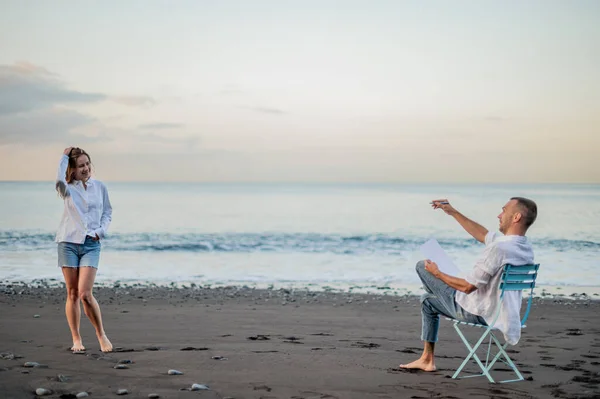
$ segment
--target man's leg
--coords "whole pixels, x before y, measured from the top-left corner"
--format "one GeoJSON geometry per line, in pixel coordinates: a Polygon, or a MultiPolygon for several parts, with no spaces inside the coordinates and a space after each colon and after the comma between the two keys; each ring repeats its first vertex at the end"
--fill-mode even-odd
{"type": "Polygon", "coordinates": [[[436,371],[434,355],[435,342],[438,340],[439,320],[440,314],[453,318],[457,316],[456,306],[454,298],[456,291],[426,271],[424,261],[417,262],[416,269],[426,292],[421,298],[422,310],[422,334],[421,338],[424,342],[424,349],[420,358],[415,361],[408,364],[401,364],[399,368],[416,369],[420,369],[426,371],[436,371]]]}

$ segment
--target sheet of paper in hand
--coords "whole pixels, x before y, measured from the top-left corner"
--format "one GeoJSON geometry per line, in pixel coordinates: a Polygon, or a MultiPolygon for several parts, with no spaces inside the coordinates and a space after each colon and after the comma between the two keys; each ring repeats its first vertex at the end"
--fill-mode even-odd
{"type": "Polygon", "coordinates": [[[452,261],[448,256],[440,245],[437,240],[432,238],[423,244],[420,249],[426,259],[428,259],[436,263],[442,272],[451,276],[455,276],[455,277],[460,275],[460,270],[456,267],[452,261]]]}

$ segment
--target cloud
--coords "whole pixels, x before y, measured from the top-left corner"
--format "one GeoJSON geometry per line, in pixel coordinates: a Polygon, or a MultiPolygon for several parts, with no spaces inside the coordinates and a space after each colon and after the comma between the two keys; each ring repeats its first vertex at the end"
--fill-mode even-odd
{"type": "Polygon", "coordinates": [[[151,106],[156,103],[151,97],[139,96],[111,96],[101,93],[89,93],[69,89],[63,81],[55,74],[42,67],[25,62],[12,65],[0,65],[0,115],[14,114],[48,108],[58,105],[69,105],[110,101],[129,106],[151,106]]]}
{"type": "Polygon", "coordinates": [[[48,110],[41,110],[25,113],[20,113],[8,115],[0,115],[0,145],[24,143],[44,144],[58,142],[68,142],[74,140],[78,142],[86,142],[99,140],[100,138],[89,137],[81,134],[77,134],[76,129],[95,122],[95,119],[75,111],[60,109],[52,109],[48,110]]]}
{"type": "Polygon", "coordinates": [[[278,115],[286,114],[286,112],[280,109],[268,107],[252,106],[241,106],[238,108],[245,109],[246,109],[258,112],[271,114],[278,115]]]}
{"type": "Polygon", "coordinates": [[[152,97],[142,96],[113,96],[109,98],[109,99],[115,102],[123,105],[132,106],[150,107],[156,104],[156,101],[152,97]]]}
{"type": "Polygon", "coordinates": [[[148,123],[150,124],[145,124],[139,125],[139,128],[144,129],[171,129],[182,128],[184,125],[180,123],[148,123]]]}
{"type": "Polygon", "coordinates": [[[21,62],[10,65],[0,65],[0,145],[22,143],[30,145],[44,144],[49,142],[94,141],[100,138],[105,140],[111,136],[108,128],[101,121],[70,108],[82,104],[91,104],[109,101],[128,106],[147,107],[155,104],[154,98],[143,96],[111,96],[103,93],[85,92],[70,89],[59,76],[40,66],[25,62],[21,62]]]}
{"type": "Polygon", "coordinates": [[[106,100],[107,96],[100,93],[86,93],[68,89],[56,76],[45,69],[28,63],[18,63],[14,65],[0,65],[0,115],[12,114],[31,111],[51,107],[57,104],[90,103],[106,100]]]}

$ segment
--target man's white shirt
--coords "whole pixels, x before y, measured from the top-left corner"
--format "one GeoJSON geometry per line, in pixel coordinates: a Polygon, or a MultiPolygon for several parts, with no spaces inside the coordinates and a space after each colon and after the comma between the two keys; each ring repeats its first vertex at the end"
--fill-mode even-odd
{"type": "MultiPolygon", "coordinates": [[[[469,295],[457,290],[455,298],[457,303],[464,309],[473,314],[483,317],[488,325],[494,322],[495,312],[498,306],[500,292],[499,285],[502,275],[501,268],[506,264],[519,265],[532,264],[534,260],[533,250],[528,239],[524,236],[510,235],[506,236],[490,231],[485,238],[485,249],[482,256],[465,279],[471,284],[478,288],[469,295]]],[[[514,345],[519,341],[521,334],[521,321],[520,312],[522,300],[522,291],[506,291],[498,319],[493,327],[501,331],[509,344],[514,345]]]]}

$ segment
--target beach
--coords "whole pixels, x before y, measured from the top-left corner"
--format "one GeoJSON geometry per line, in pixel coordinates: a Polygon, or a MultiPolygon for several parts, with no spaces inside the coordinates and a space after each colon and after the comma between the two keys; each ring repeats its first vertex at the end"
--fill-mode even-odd
{"type": "MultiPolygon", "coordinates": [[[[32,398],[38,388],[51,390],[50,398],[68,398],[85,391],[93,398],[117,397],[117,390],[127,389],[127,397],[146,398],[152,393],[164,398],[362,398],[595,398],[600,397],[600,303],[587,296],[535,298],[528,324],[518,345],[510,348],[509,353],[527,380],[508,384],[490,384],[484,377],[456,380],[450,378],[467,353],[449,321],[442,320],[436,352],[438,371],[430,373],[400,371],[397,365],[411,361],[420,356],[420,308],[417,296],[374,295],[277,289],[263,290],[240,287],[159,287],[151,285],[119,285],[97,288],[95,294],[102,308],[105,329],[115,348],[115,353],[101,353],[92,326],[82,313],[81,331],[87,349],[84,354],[73,354],[67,349],[72,345],[64,311],[64,288],[3,283],[0,287],[0,387],[0,398],[32,398]],[[201,384],[208,389],[189,391],[193,384],[201,384]],[[37,362],[38,367],[24,367],[26,362],[37,362]],[[181,371],[183,375],[168,375],[169,370],[181,371]]],[[[499,379],[513,378],[503,364],[491,375],[499,379]]],[[[472,329],[467,331],[469,338],[480,332],[472,329]]]]}

